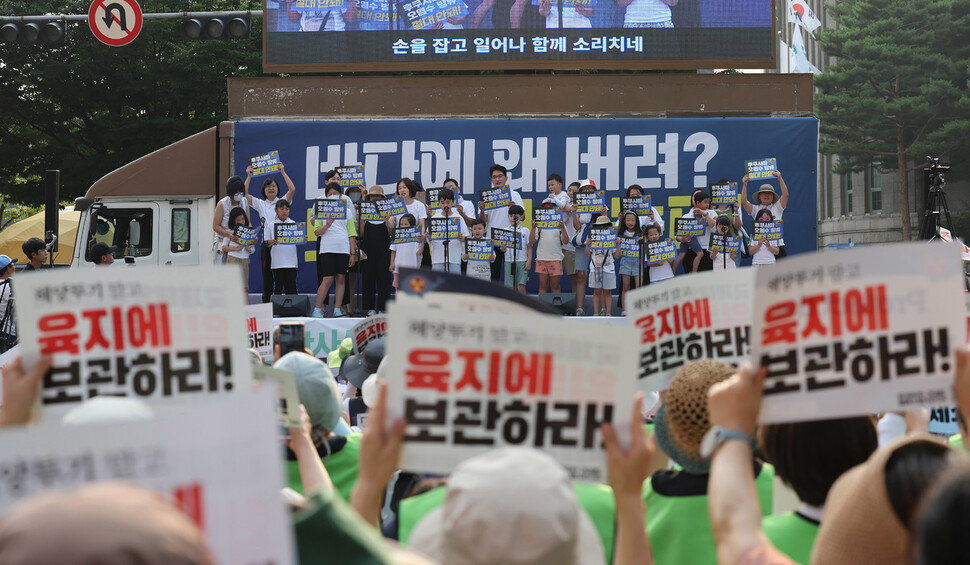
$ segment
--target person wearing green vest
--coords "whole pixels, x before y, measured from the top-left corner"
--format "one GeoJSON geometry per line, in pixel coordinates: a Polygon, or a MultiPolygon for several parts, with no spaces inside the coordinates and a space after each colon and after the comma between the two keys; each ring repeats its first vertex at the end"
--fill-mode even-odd
{"type": "MultiPolygon", "coordinates": [[[[352,434],[342,415],[339,389],[331,372],[321,360],[301,352],[290,352],[275,363],[274,368],[294,373],[301,403],[309,415],[313,432],[313,439],[318,453],[332,480],[335,492],[344,500],[348,500],[358,476],[360,434],[352,434]]],[[[287,452],[287,470],[288,486],[299,493],[303,492],[297,459],[292,451],[287,452]]]]}
{"type": "MultiPolygon", "coordinates": [[[[708,486],[709,460],[701,455],[701,440],[711,427],[707,407],[707,392],[714,384],[726,380],[736,371],[734,367],[716,360],[702,359],[685,364],[675,373],[664,396],[664,402],[653,419],[658,446],[683,470],[657,472],[644,482],[641,495],[647,507],[646,526],[653,549],[654,560],[657,565],[717,565],[717,555],[708,510],[708,486]]],[[[771,466],[754,461],[756,487],[763,515],[769,514],[772,506],[774,472],[771,466]]]]}
{"type": "Polygon", "coordinates": [[[846,471],[865,462],[879,445],[874,418],[866,416],[818,421],[767,425],[760,429],[760,442],[765,456],[783,482],[794,490],[803,505],[795,511],[769,516],[763,519],[764,532],[775,547],[801,565],[809,565],[812,550],[823,516],[824,503],[833,484],[846,471]]]}

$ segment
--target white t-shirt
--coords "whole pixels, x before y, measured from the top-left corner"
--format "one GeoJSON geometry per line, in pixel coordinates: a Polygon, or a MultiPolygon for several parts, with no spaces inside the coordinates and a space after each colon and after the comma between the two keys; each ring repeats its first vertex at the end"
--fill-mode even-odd
{"type": "Polygon", "coordinates": [[[275,211],[275,204],[281,198],[277,197],[271,201],[253,197],[252,207],[256,210],[265,223],[276,216],[275,211]]]}
{"type": "Polygon", "coordinates": [[[427,211],[425,207],[425,204],[415,199],[410,205],[405,204],[405,207],[408,213],[412,214],[418,222],[416,225],[423,226],[422,220],[427,219],[427,211]]]}
{"type": "MultiPolygon", "coordinates": [[[[3,318],[7,315],[7,309],[12,296],[12,284],[9,279],[0,280],[0,322],[3,322],[3,318]]],[[[16,335],[16,318],[14,309],[12,308],[9,316],[4,327],[0,327],[0,332],[6,333],[12,335],[16,335]]]]}
{"type": "MultiPolygon", "coordinates": [[[[230,232],[228,225],[229,217],[232,208],[241,206],[246,202],[244,198],[243,202],[237,203],[228,196],[225,196],[219,202],[223,208],[222,212],[223,212],[222,218],[220,222],[220,226],[230,232]]],[[[213,241],[218,241],[224,237],[216,231],[213,241]]]]}
{"type": "MultiPolygon", "coordinates": [[[[452,264],[460,264],[462,255],[464,254],[464,245],[462,241],[457,238],[448,241],[448,262],[452,264]]],[[[441,264],[445,262],[444,251],[444,243],[440,241],[429,241],[432,264],[441,264]]],[[[458,218],[458,222],[462,237],[468,237],[470,233],[467,226],[454,209],[449,217],[454,218],[458,218]]],[[[444,218],[443,210],[440,209],[435,211],[433,218],[444,218]]]]}
{"type": "Polygon", "coordinates": [[[413,243],[392,243],[390,246],[391,251],[395,252],[394,273],[398,273],[400,268],[417,268],[420,264],[420,259],[416,252],[423,248],[424,243],[411,242],[413,243]]]}
{"type": "Polygon", "coordinates": [[[776,261],[776,257],[767,247],[767,245],[763,243],[759,249],[755,253],[752,257],[752,265],[761,265],[774,264],[776,261]]]}
{"type": "Polygon", "coordinates": [[[736,260],[730,258],[730,253],[718,253],[716,257],[712,258],[713,266],[713,270],[717,271],[722,270],[731,270],[737,268],[736,260]]]}
{"type": "Polygon", "coordinates": [[[652,221],[649,216],[639,216],[639,219],[641,227],[644,228],[649,225],[656,224],[658,225],[662,235],[664,231],[665,223],[662,216],[659,212],[656,207],[652,207],[652,211],[655,218],[652,221]]]}
{"type": "MultiPolygon", "coordinates": [[[[298,253],[296,245],[288,244],[286,245],[278,245],[272,246],[271,253],[272,269],[293,268],[298,268],[298,253]]],[[[296,224],[290,217],[284,223],[275,217],[271,220],[266,222],[264,236],[267,240],[271,239],[275,239],[274,232],[274,227],[277,223],[296,224]]]]}
{"type": "Polygon", "coordinates": [[[675,277],[670,263],[665,261],[662,265],[656,266],[650,266],[649,271],[650,282],[651,284],[656,282],[669,279],[675,277]]]}
{"type": "MultiPolygon", "coordinates": [[[[695,238],[702,249],[709,250],[710,247],[709,242],[713,227],[705,224],[705,233],[695,238]]],[[[703,211],[706,216],[716,221],[717,217],[716,211],[708,209],[708,210],[703,211]]],[[[691,209],[688,213],[683,216],[685,218],[694,218],[693,209],[691,209]]]]}
{"type": "Polygon", "coordinates": [[[491,261],[469,260],[467,265],[466,274],[470,277],[482,280],[491,280],[491,261]]]}
{"type": "Polygon", "coordinates": [[[517,247],[512,245],[507,245],[505,252],[505,261],[525,262],[528,257],[527,251],[530,234],[528,229],[520,225],[518,229],[518,238],[517,247]]]}
{"type": "MultiPolygon", "coordinates": [[[[477,217],[476,209],[475,208],[475,204],[463,198],[459,194],[455,197],[457,198],[456,203],[461,209],[467,217],[474,219],[477,217]]],[[[461,29],[461,26],[458,26],[458,29],[461,29]]]]}
{"type": "MultiPolygon", "coordinates": [[[[563,220],[565,225],[567,236],[569,239],[570,243],[562,244],[562,249],[564,250],[575,251],[575,247],[571,242],[573,236],[576,230],[573,224],[573,213],[563,210],[563,220]]],[[[557,194],[552,195],[559,207],[564,208],[571,205],[571,200],[567,192],[564,190],[557,194]]]]}
{"type": "MultiPolygon", "coordinates": [[[[578,13],[574,6],[563,6],[562,11],[562,16],[563,28],[591,28],[592,26],[589,18],[578,13]]],[[[546,17],[546,29],[559,29],[559,15],[557,6],[554,2],[550,12],[546,17]]]]}
{"type": "MultiPolygon", "coordinates": [[[[752,218],[757,217],[758,212],[763,209],[768,209],[772,214],[774,220],[781,220],[785,209],[781,205],[779,201],[776,201],[769,206],[764,206],[757,204],[753,205],[752,210],[753,213],[752,218]]],[[[776,245],[779,247],[784,245],[784,241],[783,238],[777,241],[776,245]]]]}
{"type": "MultiPolygon", "coordinates": [[[[511,227],[511,223],[509,219],[509,206],[502,207],[486,211],[486,223],[489,228],[493,227],[507,229],[511,227]]],[[[511,202],[524,208],[524,203],[522,197],[517,191],[510,188],[511,202]]]]}
{"type": "MultiPolygon", "coordinates": [[[[242,246],[241,250],[235,251],[231,251],[226,255],[236,258],[245,260],[249,258],[252,251],[252,247],[242,246]]],[[[238,246],[238,244],[232,242],[230,238],[223,238],[222,246],[238,246]]]]}
{"type": "MultiPolygon", "coordinates": [[[[335,220],[327,230],[322,235],[318,240],[318,253],[323,254],[329,253],[336,254],[349,254],[351,248],[349,239],[348,222],[353,221],[354,215],[354,206],[348,199],[345,203],[346,209],[346,220],[335,220]]],[[[325,222],[315,221],[314,223],[315,229],[323,226],[325,222]]]]}
{"type": "Polygon", "coordinates": [[[626,8],[624,19],[624,27],[629,27],[633,24],[648,23],[656,23],[670,21],[672,17],[670,7],[659,0],[633,0],[626,8]]]}
{"type": "Polygon", "coordinates": [[[536,260],[547,261],[560,261],[564,258],[563,251],[563,247],[561,243],[561,233],[559,229],[554,230],[550,229],[548,230],[537,230],[536,255],[536,260]]]}

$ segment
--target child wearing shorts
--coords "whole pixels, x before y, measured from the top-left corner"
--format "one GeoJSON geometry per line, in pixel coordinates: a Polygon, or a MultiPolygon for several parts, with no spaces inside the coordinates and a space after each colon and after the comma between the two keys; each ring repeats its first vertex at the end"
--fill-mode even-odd
{"type": "MultiPolygon", "coordinates": [[[[591,250],[587,244],[585,252],[589,259],[589,274],[588,281],[589,287],[593,289],[593,305],[599,316],[609,316],[612,309],[612,290],[616,289],[615,259],[620,253],[619,247],[612,252],[605,250],[591,250]]],[[[610,225],[612,223],[609,217],[604,215],[597,218],[594,224],[610,225]]]]}
{"type": "Polygon", "coordinates": [[[530,231],[522,225],[525,218],[525,212],[522,207],[516,204],[509,207],[509,221],[515,231],[516,242],[513,247],[503,243],[501,246],[506,258],[504,266],[505,274],[505,286],[516,288],[520,292],[525,294],[532,257],[532,246],[530,242],[530,231]]]}
{"type": "MultiPolygon", "coordinates": [[[[548,293],[551,285],[551,292],[556,293],[561,292],[560,281],[563,271],[563,266],[562,262],[564,257],[562,245],[568,243],[569,239],[564,222],[560,220],[558,230],[547,229],[539,230],[534,222],[530,235],[530,245],[536,246],[536,272],[539,278],[539,286],[538,293],[548,293]]],[[[545,209],[555,209],[558,205],[556,199],[551,196],[544,199],[540,206],[545,209]]]]}

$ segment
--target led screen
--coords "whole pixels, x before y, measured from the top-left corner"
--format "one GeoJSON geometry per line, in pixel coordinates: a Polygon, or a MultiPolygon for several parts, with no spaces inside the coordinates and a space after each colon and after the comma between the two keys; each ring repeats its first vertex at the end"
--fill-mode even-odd
{"type": "Polygon", "coordinates": [[[278,72],[413,70],[544,69],[590,69],[754,67],[774,67],[773,13],[771,0],[267,0],[264,9],[264,71],[278,72]]]}

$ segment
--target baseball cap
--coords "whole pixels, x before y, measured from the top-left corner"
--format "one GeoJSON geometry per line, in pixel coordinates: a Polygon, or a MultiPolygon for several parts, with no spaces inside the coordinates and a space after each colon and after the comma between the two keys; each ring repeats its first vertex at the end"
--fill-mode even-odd
{"type": "Polygon", "coordinates": [[[99,263],[105,255],[113,254],[115,247],[110,247],[104,243],[98,242],[91,247],[90,254],[90,260],[95,263],[99,263]]]}
{"type": "Polygon", "coordinates": [[[595,188],[596,188],[596,183],[590,178],[585,178],[587,179],[582,179],[579,181],[580,185],[580,187],[587,186],[591,186],[595,188]]]}
{"type": "Polygon", "coordinates": [[[16,263],[18,259],[14,259],[6,255],[0,255],[0,270],[6,269],[11,263],[16,263]]]}
{"type": "Polygon", "coordinates": [[[295,351],[286,354],[275,363],[274,368],[281,370],[292,372],[295,377],[300,402],[304,405],[310,418],[311,424],[314,429],[326,428],[328,430],[338,432],[338,425],[341,421],[341,396],[335,380],[330,370],[324,362],[305,353],[295,351]]]}

